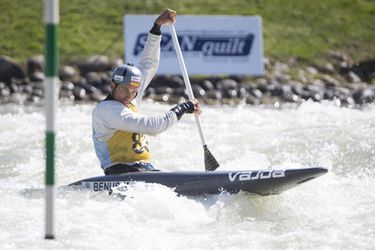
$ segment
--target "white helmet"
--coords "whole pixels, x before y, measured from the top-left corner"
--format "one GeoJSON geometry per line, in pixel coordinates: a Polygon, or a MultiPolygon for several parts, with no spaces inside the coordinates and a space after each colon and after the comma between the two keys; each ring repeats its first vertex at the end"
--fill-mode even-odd
{"type": "Polygon", "coordinates": [[[117,84],[125,84],[130,85],[135,87],[139,87],[141,82],[142,74],[140,70],[136,67],[131,64],[123,64],[118,66],[117,66],[113,72],[112,73],[112,81],[117,84]]]}

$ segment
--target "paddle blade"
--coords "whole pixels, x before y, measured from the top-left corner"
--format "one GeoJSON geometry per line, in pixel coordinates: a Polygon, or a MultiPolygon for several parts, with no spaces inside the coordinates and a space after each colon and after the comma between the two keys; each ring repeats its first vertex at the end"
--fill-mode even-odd
{"type": "Polygon", "coordinates": [[[205,171],[212,171],[216,170],[219,166],[219,164],[210,151],[208,150],[207,145],[205,145],[203,146],[204,150],[204,157],[205,167],[205,171]]]}

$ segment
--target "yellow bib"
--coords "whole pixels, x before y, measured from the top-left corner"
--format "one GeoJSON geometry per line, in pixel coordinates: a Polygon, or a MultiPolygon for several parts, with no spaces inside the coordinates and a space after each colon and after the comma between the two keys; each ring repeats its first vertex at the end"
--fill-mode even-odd
{"type": "MultiPolygon", "coordinates": [[[[143,162],[150,162],[150,154],[148,146],[148,143],[144,134],[137,133],[125,131],[117,130],[113,136],[107,141],[107,145],[112,163],[119,162],[129,163],[142,161],[143,162]]],[[[137,108],[133,104],[129,104],[128,107],[130,109],[134,112],[138,112],[137,108]]]]}

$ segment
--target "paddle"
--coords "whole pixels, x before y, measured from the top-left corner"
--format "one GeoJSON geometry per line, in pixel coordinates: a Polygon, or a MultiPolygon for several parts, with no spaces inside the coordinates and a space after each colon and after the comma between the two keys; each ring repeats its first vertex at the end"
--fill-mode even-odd
{"type": "MultiPolygon", "coordinates": [[[[181,49],[179,44],[174,26],[175,25],[170,25],[170,30],[175,49],[178,59],[180,67],[188,94],[190,100],[194,100],[194,95],[191,86],[190,82],[185,65],[182,55],[181,49]]],[[[209,150],[207,146],[201,123],[198,114],[195,114],[195,118],[199,133],[203,147],[204,152],[204,156],[205,170],[208,171],[213,171],[219,167],[219,164],[212,154],[209,150]]]]}

